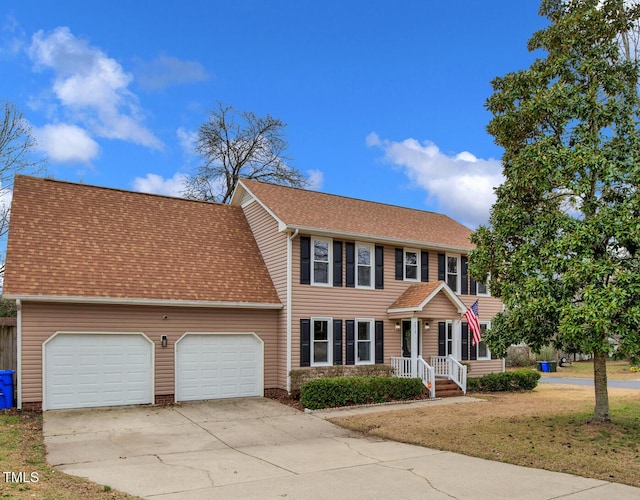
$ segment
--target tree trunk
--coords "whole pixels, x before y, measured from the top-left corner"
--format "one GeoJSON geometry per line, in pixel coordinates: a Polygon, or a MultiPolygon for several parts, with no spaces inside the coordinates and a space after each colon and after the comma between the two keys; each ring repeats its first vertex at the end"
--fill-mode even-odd
{"type": "Polygon", "coordinates": [[[593,423],[602,423],[610,421],[609,412],[609,407],[607,383],[607,377],[606,366],[607,354],[601,353],[594,353],[594,375],[595,397],[595,405],[594,416],[592,420],[593,423]]]}

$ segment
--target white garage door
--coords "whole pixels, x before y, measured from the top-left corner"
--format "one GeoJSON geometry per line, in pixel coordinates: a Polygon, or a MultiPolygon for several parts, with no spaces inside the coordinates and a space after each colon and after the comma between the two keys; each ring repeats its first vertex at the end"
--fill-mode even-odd
{"type": "Polygon", "coordinates": [[[176,401],[201,400],[238,397],[263,396],[263,343],[255,334],[185,334],[176,344],[176,401]]]}
{"type": "Polygon", "coordinates": [[[126,334],[58,333],[46,342],[44,348],[44,409],[57,409],[140,404],[153,403],[152,352],[152,342],[142,334],[126,334]]]}

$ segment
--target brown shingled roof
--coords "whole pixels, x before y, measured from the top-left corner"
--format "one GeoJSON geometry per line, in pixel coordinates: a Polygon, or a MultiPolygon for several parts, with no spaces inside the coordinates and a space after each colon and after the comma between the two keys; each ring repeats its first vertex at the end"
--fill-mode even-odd
{"type": "Polygon", "coordinates": [[[416,283],[407,288],[394,302],[389,308],[387,312],[402,311],[421,311],[429,302],[429,301],[439,293],[444,293],[459,311],[461,314],[466,309],[464,305],[453,291],[448,287],[444,281],[435,281],[431,282],[416,283]]]}
{"type": "Polygon", "coordinates": [[[471,230],[447,216],[441,214],[340,196],[243,179],[241,183],[282,221],[289,227],[320,230],[340,234],[349,234],[386,240],[396,240],[418,244],[461,249],[471,249],[475,247],[470,241],[471,230]]]}
{"type": "Polygon", "coordinates": [[[15,177],[3,293],[8,296],[37,296],[201,302],[280,304],[278,297],[242,210],[236,207],[22,176],[15,177]]]}

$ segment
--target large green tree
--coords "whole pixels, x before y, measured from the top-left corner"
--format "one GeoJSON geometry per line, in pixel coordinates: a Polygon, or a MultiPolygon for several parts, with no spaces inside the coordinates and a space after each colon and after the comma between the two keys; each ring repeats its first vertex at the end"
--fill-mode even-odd
{"type": "Polygon", "coordinates": [[[638,63],[621,45],[620,40],[638,24],[640,8],[622,0],[543,0],[539,11],[550,23],[531,37],[528,48],[543,54],[528,68],[492,80],[494,93],[487,101],[487,109],[494,115],[487,128],[504,151],[502,163],[505,182],[495,190],[497,197],[487,226],[480,227],[472,238],[477,247],[470,256],[470,272],[477,280],[489,275],[492,293],[504,299],[505,311],[497,316],[486,339],[493,350],[504,353],[509,345],[524,341],[536,350],[550,343],[560,348],[575,348],[593,354],[595,390],[594,422],[609,421],[606,362],[615,347],[619,353],[640,354],[640,261],[640,136],[639,132],[638,63]]]}

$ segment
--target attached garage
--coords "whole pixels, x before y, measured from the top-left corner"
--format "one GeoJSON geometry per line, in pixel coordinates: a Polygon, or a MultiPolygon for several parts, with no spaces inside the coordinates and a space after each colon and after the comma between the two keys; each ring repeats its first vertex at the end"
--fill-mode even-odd
{"type": "Polygon", "coordinates": [[[141,404],[153,403],[153,342],[142,333],[92,333],[58,332],[43,344],[43,379],[44,391],[43,410],[141,404]]]}
{"type": "Polygon", "coordinates": [[[263,341],[253,333],[187,333],[177,341],[175,346],[176,380],[175,401],[204,400],[239,397],[262,396],[264,391],[264,350],[263,341]]]}

